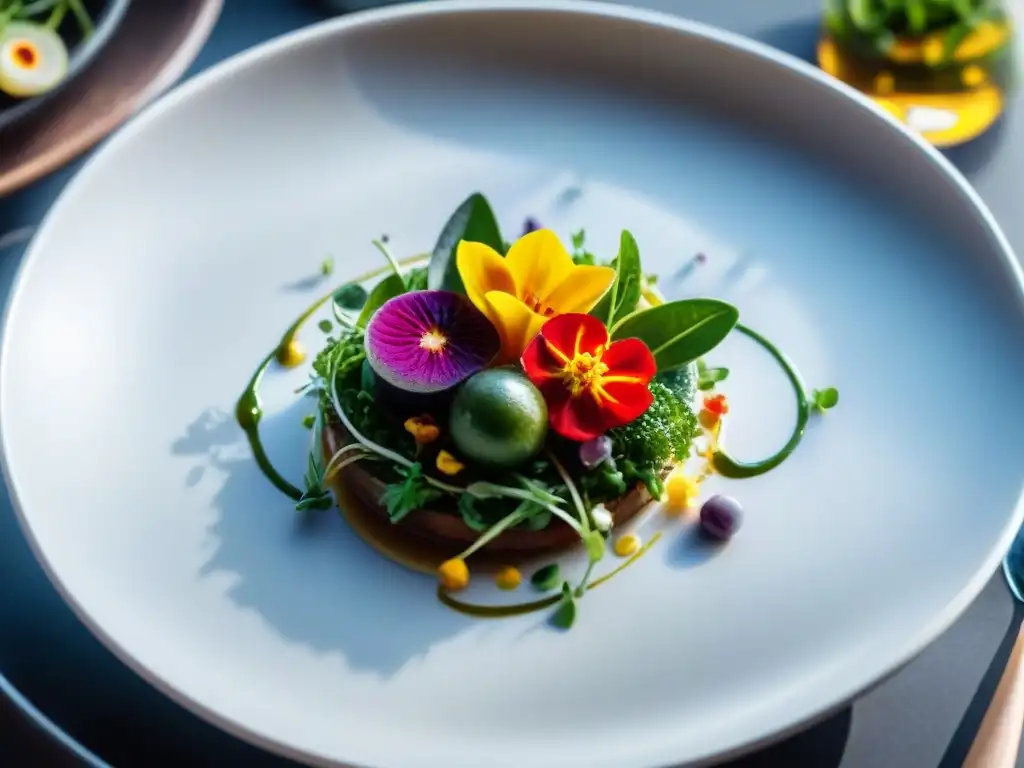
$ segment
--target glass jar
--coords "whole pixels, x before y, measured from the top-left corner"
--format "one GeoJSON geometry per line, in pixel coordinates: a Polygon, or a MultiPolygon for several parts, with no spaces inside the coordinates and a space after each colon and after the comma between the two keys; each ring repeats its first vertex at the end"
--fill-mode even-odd
{"type": "Polygon", "coordinates": [[[1000,0],[827,0],[817,59],[822,70],[874,98],[884,108],[936,146],[951,146],[969,141],[986,131],[1001,114],[1014,76],[1014,35],[1012,18],[1000,0]]]}

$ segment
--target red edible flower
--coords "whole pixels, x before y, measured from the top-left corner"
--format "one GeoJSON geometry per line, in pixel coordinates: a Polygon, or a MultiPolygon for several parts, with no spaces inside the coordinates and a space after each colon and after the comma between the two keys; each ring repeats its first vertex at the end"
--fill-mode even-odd
{"type": "Polygon", "coordinates": [[[588,314],[570,313],[557,316],[546,322],[524,351],[520,360],[527,375],[542,393],[547,404],[552,428],[564,437],[578,441],[585,441],[600,436],[610,429],[631,422],[645,412],[654,399],[647,385],[656,372],[656,363],[650,351],[642,341],[633,338],[610,342],[608,331],[600,320],[588,314]]]}
{"type": "Polygon", "coordinates": [[[705,397],[703,401],[703,409],[716,416],[721,417],[729,412],[727,400],[724,394],[718,394],[705,397]]]}

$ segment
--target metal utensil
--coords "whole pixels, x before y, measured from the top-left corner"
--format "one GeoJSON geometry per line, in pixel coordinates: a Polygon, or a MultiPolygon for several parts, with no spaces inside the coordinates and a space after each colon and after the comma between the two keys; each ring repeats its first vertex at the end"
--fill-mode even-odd
{"type": "MultiPolygon", "coordinates": [[[[993,697],[985,714],[974,741],[963,764],[963,768],[1013,768],[1016,764],[1024,722],[1024,624],[1022,624],[993,697]]],[[[1010,549],[1003,560],[1003,571],[1006,582],[1015,599],[1024,605],[1024,528],[1017,535],[1010,549]]]]}

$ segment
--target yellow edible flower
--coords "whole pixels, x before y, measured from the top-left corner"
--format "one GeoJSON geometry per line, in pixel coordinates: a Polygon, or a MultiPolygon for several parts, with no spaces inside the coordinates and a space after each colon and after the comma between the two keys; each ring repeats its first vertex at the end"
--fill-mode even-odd
{"type": "Polygon", "coordinates": [[[503,590],[513,590],[520,586],[522,579],[521,573],[518,569],[512,566],[505,566],[498,570],[495,576],[495,582],[498,587],[503,590]]]}
{"type": "Polygon", "coordinates": [[[609,267],[575,264],[555,234],[548,229],[539,229],[525,235],[513,244],[504,258],[493,249],[482,243],[462,241],[457,245],[456,264],[468,297],[488,318],[497,330],[502,342],[499,364],[515,362],[548,319],[564,313],[586,313],[594,307],[615,280],[615,270],[609,267]]]}
{"type": "Polygon", "coordinates": [[[450,591],[457,591],[465,588],[469,585],[470,576],[468,568],[465,561],[461,558],[453,558],[442,563],[437,570],[438,579],[441,586],[450,591]]]}
{"type": "Polygon", "coordinates": [[[408,418],[404,423],[405,430],[411,434],[417,444],[428,444],[437,440],[440,435],[440,430],[429,416],[408,418]]]}
{"type": "Polygon", "coordinates": [[[665,482],[666,497],[666,511],[677,514],[689,509],[698,498],[700,491],[700,483],[696,480],[679,471],[675,471],[665,482]]]}
{"type": "Polygon", "coordinates": [[[464,464],[459,461],[447,451],[441,450],[438,454],[436,461],[436,466],[439,471],[447,475],[452,476],[456,475],[464,469],[464,464]]]}

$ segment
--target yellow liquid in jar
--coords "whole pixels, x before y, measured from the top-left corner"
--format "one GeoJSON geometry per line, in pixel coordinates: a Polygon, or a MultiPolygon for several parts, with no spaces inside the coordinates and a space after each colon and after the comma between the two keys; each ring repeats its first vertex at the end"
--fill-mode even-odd
{"type": "Polygon", "coordinates": [[[951,49],[942,31],[916,38],[899,38],[884,52],[858,50],[858,45],[839,41],[824,30],[818,44],[818,63],[823,71],[868,95],[891,114],[935,146],[948,147],[966,142],[984,133],[1003,113],[1012,64],[1013,33],[1009,21],[983,22],[951,49]]]}

